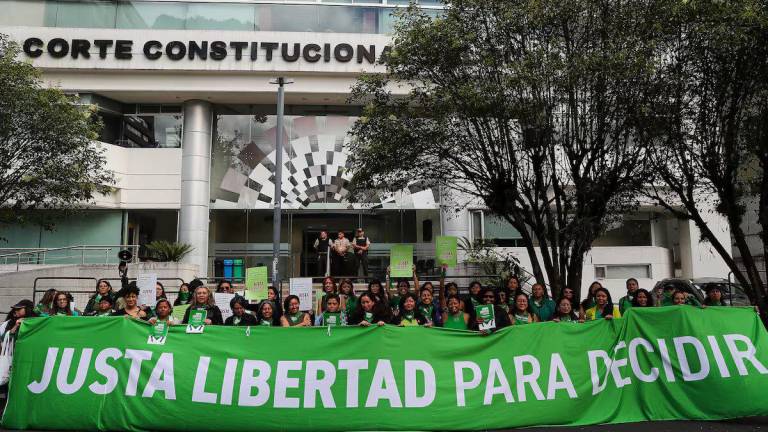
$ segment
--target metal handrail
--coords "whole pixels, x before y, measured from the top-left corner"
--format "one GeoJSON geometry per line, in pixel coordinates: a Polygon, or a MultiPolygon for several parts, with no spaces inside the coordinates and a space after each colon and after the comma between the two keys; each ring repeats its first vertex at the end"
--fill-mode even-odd
{"type": "Polygon", "coordinates": [[[9,257],[16,257],[16,271],[19,271],[22,261],[22,256],[37,256],[39,262],[39,255],[42,254],[42,264],[45,264],[48,254],[52,252],[63,251],[81,251],[81,263],[85,265],[85,251],[104,251],[105,255],[105,264],[108,263],[108,252],[113,249],[127,249],[129,248],[133,250],[133,262],[137,262],[138,258],[138,250],[141,245],[75,245],[73,246],[51,248],[0,248],[0,252],[4,249],[9,250],[21,251],[12,253],[0,254],[0,260],[4,259],[7,265],[9,257]]]}

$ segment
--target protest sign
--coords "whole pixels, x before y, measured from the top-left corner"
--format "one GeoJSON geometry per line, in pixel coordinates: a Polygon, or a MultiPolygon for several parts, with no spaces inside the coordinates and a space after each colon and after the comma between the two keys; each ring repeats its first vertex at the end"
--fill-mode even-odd
{"type": "Polygon", "coordinates": [[[413,245],[393,245],[390,250],[390,277],[413,277],[413,245]]]}
{"type": "Polygon", "coordinates": [[[436,261],[438,266],[446,265],[450,268],[455,268],[457,265],[457,238],[453,236],[436,236],[436,261]]]}
{"type": "Polygon", "coordinates": [[[231,300],[235,297],[235,293],[214,293],[214,300],[216,305],[220,310],[222,315],[222,319],[225,320],[233,314],[230,304],[231,300]]]}
{"type": "Polygon", "coordinates": [[[254,267],[246,269],[246,300],[262,300],[267,298],[268,286],[268,269],[264,266],[259,267],[254,267]]]}
{"type": "Polygon", "coordinates": [[[308,311],[312,310],[312,291],[313,287],[311,278],[290,278],[290,294],[298,297],[300,301],[300,311],[308,311]]]}
{"type": "Polygon", "coordinates": [[[136,283],[139,293],[137,304],[141,306],[149,306],[154,308],[156,301],[156,289],[157,275],[153,273],[139,273],[136,280],[136,283]]]}

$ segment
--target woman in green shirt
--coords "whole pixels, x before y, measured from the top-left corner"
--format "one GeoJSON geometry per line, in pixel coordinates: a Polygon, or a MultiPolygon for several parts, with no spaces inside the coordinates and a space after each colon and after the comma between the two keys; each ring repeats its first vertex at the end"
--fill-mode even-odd
{"type": "Polygon", "coordinates": [[[427,320],[418,306],[417,308],[418,298],[412,293],[408,293],[401,297],[399,308],[400,314],[394,318],[392,324],[400,326],[424,326],[431,327],[433,322],[427,320]]]}
{"type": "Polygon", "coordinates": [[[284,314],[281,318],[281,323],[282,327],[307,327],[311,326],[311,320],[308,313],[300,311],[300,299],[295,295],[290,295],[286,297],[284,304],[284,314]]]}
{"type": "Polygon", "coordinates": [[[539,318],[531,309],[528,295],[522,292],[520,292],[514,296],[514,307],[511,316],[513,325],[521,325],[539,322],[539,318]]]}
{"type": "Polygon", "coordinates": [[[537,283],[532,286],[532,296],[530,299],[530,307],[533,313],[534,313],[539,317],[540,321],[550,321],[556,309],[555,303],[549,296],[543,284],[537,283]]]}
{"type": "Polygon", "coordinates": [[[446,307],[443,308],[443,327],[462,330],[468,330],[470,322],[470,315],[462,310],[460,298],[456,294],[447,296],[446,307]]]}

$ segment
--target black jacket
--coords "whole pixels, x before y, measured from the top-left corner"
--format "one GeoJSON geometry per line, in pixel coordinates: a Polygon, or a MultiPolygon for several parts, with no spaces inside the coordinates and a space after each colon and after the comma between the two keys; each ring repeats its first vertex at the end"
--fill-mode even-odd
{"type": "MultiPolygon", "coordinates": [[[[371,325],[381,321],[388,324],[391,322],[391,313],[388,307],[381,304],[377,304],[373,311],[373,319],[371,325]]],[[[348,323],[350,325],[359,325],[364,319],[365,314],[362,310],[362,308],[357,308],[349,318],[348,323]]]]}
{"type": "Polygon", "coordinates": [[[233,315],[227,318],[224,323],[225,326],[257,326],[258,322],[257,318],[252,315],[248,313],[243,313],[240,321],[238,324],[234,324],[235,315],[233,315]]]}

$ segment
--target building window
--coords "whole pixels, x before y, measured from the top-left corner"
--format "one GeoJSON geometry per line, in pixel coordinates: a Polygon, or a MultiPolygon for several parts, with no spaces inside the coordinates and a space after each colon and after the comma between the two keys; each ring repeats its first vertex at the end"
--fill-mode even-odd
{"type": "Polygon", "coordinates": [[[595,265],[595,279],[627,279],[631,278],[644,279],[652,279],[651,264],[618,264],[614,265],[595,265]]]}
{"type": "Polygon", "coordinates": [[[472,210],[470,213],[470,226],[471,240],[475,242],[481,240],[499,247],[522,247],[521,235],[512,225],[501,217],[486,212],[482,210],[472,210]]]}

